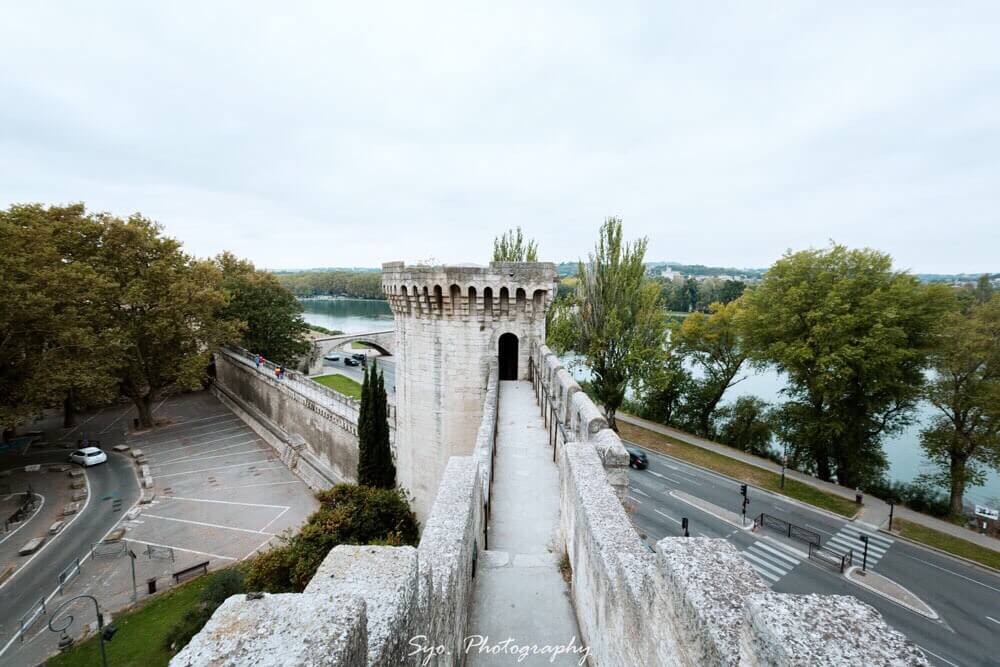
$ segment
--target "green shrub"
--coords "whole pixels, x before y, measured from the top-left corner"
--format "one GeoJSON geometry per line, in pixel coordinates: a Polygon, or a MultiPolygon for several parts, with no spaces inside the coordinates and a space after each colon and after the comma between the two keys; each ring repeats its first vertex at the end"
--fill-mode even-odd
{"type": "Polygon", "coordinates": [[[238,568],[229,568],[213,574],[205,575],[211,578],[201,593],[199,601],[190,609],[186,611],[179,622],[171,628],[164,639],[164,647],[171,651],[178,650],[186,645],[204,626],[218,607],[229,597],[244,592],[244,577],[238,568]]]}
{"type": "Polygon", "coordinates": [[[393,489],[380,489],[348,484],[342,484],[316,494],[322,506],[308,520],[299,533],[289,539],[288,543],[258,555],[245,566],[247,589],[271,592],[301,592],[312,578],[321,562],[334,547],[340,544],[416,545],[419,538],[416,519],[403,492],[393,489]]]}

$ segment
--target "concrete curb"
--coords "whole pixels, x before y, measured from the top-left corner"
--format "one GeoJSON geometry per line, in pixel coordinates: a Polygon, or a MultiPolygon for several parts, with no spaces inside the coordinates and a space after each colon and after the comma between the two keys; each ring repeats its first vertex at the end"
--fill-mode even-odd
{"type": "Polygon", "coordinates": [[[933,608],[905,587],[883,575],[873,572],[871,574],[881,577],[904,591],[925,606],[928,611],[928,613],[890,594],[851,576],[861,569],[857,566],[851,566],[843,575],[846,580],[884,598],[889,600],[926,618],[937,621],[941,618],[933,608]]]}

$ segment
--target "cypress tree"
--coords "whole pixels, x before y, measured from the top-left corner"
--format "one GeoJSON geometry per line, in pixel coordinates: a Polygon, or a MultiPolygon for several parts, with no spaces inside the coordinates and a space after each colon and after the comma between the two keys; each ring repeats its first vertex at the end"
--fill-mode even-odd
{"type": "Polygon", "coordinates": [[[390,489],[395,488],[395,467],[393,463],[389,439],[387,396],[384,385],[384,376],[374,363],[370,372],[365,368],[358,425],[359,445],[358,480],[359,485],[390,489]]]}
{"type": "Polygon", "coordinates": [[[376,384],[366,367],[364,371],[359,412],[358,426],[359,456],[357,474],[358,484],[368,486],[374,486],[375,464],[375,442],[378,436],[374,428],[376,423],[375,416],[375,394],[376,384]]]}

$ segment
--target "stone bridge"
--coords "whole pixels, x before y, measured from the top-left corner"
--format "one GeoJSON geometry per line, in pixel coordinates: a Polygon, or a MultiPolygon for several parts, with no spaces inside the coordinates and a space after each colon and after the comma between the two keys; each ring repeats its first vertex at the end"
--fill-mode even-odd
{"type": "Polygon", "coordinates": [[[313,339],[314,346],[313,353],[310,359],[310,374],[314,374],[322,371],[322,360],[325,355],[344,346],[354,342],[364,343],[383,355],[395,355],[395,332],[392,328],[388,330],[375,331],[360,333],[344,334],[313,339]]]}

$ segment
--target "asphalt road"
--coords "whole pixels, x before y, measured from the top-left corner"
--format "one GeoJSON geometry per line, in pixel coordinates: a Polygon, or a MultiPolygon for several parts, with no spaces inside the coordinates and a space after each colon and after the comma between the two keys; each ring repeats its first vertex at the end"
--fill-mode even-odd
{"type": "Polygon", "coordinates": [[[860,525],[756,489],[750,489],[747,521],[764,512],[821,534],[822,545],[841,550],[855,546],[855,564],[860,565],[863,545],[858,536],[862,531],[871,534],[868,568],[902,585],[938,612],[939,620],[932,620],[849,581],[836,570],[807,558],[807,543],[793,540],[765,527],[751,534],[668,494],[676,489],[739,514],[742,501],[738,482],[648,450],[650,468],[640,471],[630,470],[630,498],[635,504],[634,522],[650,546],[663,537],[682,535],[681,518],[688,517],[690,535],[729,539],[774,591],[786,593],[815,593],[852,595],[877,608],[886,621],[923,649],[933,665],[965,666],[1000,666],[1000,576],[860,525]]]}
{"type": "MultiPolygon", "coordinates": [[[[16,641],[20,618],[32,609],[42,597],[49,598],[57,587],[59,573],[76,558],[83,559],[89,552],[92,544],[101,540],[123,515],[138,499],[140,491],[131,462],[121,455],[108,451],[109,462],[86,469],[90,492],[86,506],[75,521],[45,545],[27,565],[23,566],[0,590],[0,665],[4,662],[3,653],[10,644],[16,641]],[[113,511],[112,498],[120,498],[122,502],[120,511],[113,511]]],[[[18,466],[39,463],[66,462],[68,450],[50,450],[18,457],[18,466]]],[[[30,635],[44,628],[45,616],[32,627],[30,635]]],[[[48,527],[37,527],[32,531],[36,533],[48,527]]]]}
{"type": "MultiPolygon", "coordinates": [[[[351,378],[360,383],[362,382],[364,369],[360,366],[345,366],[343,362],[343,355],[341,351],[336,352],[341,355],[341,360],[336,362],[324,360],[323,365],[324,371],[336,372],[351,378]]],[[[378,367],[383,374],[387,393],[391,398],[395,393],[395,360],[391,357],[383,357],[375,357],[371,360],[377,361],[378,367]]]]}

